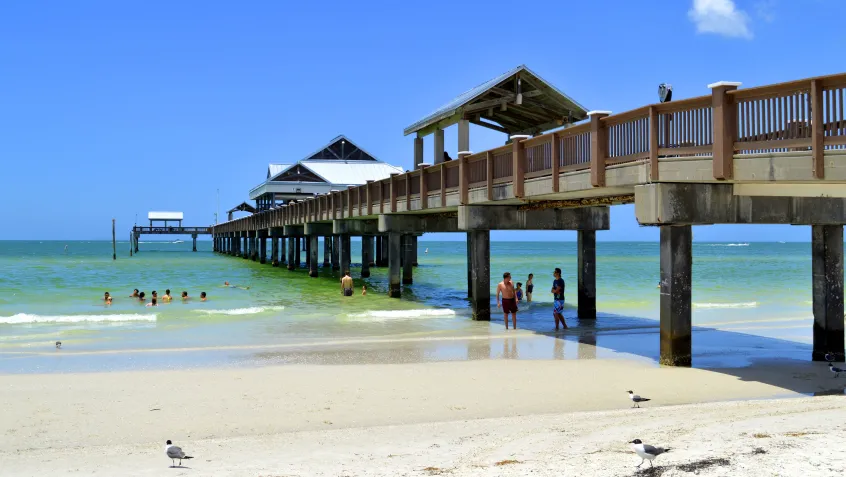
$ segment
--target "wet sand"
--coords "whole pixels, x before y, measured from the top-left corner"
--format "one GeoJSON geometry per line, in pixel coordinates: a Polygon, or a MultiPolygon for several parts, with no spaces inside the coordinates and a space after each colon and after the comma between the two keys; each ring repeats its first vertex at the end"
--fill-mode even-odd
{"type": "MultiPolygon", "coordinates": [[[[508,458],[536,462],[537,469],[564,470],[580,459],[586,464],[591,458],[572,454],[599,444],[604,431],[587,425],[594,417],[579,417],[579,412],[596,412],[617,430],[601,448],[624,469],[637,463],[632,456],[618,455],[619,441],[634,438],[618,426],[634,426],[642,436],[672,441],[673,428],[689,428],[694,417],[714,432],[731,424],[730,414],[713,413],[709,405],[698,405],[696,412],[675,411],[678,420],[671,420],[658,407],[731,400],[797,397],[805,393],[842,394],[845,380],[833,379],[823,364],[788,360],[758,362],[748,368],[702,369],[659,368],[649,363],[610,359],[602,360],[486,360],[439,363],[264,366],[250,369],[214,369],[1,376],[0,457],[3,475],[53,474],[76,470],[97,475],[160,475],[169,463],[163,454],[163,442],[170,438],[204,457],[190,462],[198,475],[256,475],[263,471],[283,475],[320,475],[312,465],[329,475],[338,475],[346,455],[359,454],[349,475],[359,475],[370,465],[375,475],[390,475],[413,470],[425,456],[434,467],[466,469],[482,451],[485,464],[508,458]],[[628,388],[652,399],[645,410],[629,410],[628,388]],[[244,454],[228,454],[227,446],[244,447],[244,454]],[[544,445],[559,452],[542,459],[544,445]],[[468,440],[474,427],[486,437],[468,440]],[[363,460],[362,455],[380,456],[378,461],[363,460]],[[505,419],[495,424],[477,419],[505,419]],[[500,438],[511,444],[499,450],[500,438]],[[300,467],[290,467],[291,455],[300,467]],[[439,442],[447,449],[430,448],[439,442]],[[246,451],[253,446],[262,452],[246,451]],[[555,417],[529,417],[551,414],[555,417]]],[[[806,400],[789,399],[764,403],[736,418],[756,420],[774,409],[784,410],[806,400]]],[[[815,401],[807,405],[813,407],[835,401],[825,418],[843,422],[842,398],[815,401]]],[[[781,421],[774,420],[772,433],[782,433],[781,421]]],[[[685,453],[676,453],[668,461],[685,457],[685,453]]],[[[521,471],[491,475],[523,475],[521,471]]]]}

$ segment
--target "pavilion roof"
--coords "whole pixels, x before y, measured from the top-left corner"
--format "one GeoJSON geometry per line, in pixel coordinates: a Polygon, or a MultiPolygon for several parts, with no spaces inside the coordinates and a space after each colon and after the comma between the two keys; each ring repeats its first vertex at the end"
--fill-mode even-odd
{"type": "Polygon", "coordinates": [[[420,136],[428,135],[436,129],[442,129],[462,119],[466,119],[475,124],[510,134],[526,133],[533,134],[583,120],[587,118],[587,109],[536,74],[523,64],[463,93],[427,116],[404,129],[405,136],[416,132],[420,136]]]}

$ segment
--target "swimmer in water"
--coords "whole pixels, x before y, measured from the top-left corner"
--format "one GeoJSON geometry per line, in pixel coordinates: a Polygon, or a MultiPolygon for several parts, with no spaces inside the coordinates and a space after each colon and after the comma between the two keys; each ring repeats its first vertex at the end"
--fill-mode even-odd
{"type": "Polygon", "coordinates": [[[143,303],[145,300],[145,292],[140,292],[138,296],[139,301],[143,303]]]}
{"type": "Polygon", "coordinates": [[[183,301],[187,301],[189,298],[188,293],[187,291],[183,291],[181,295],[181,297],[183,301]]]}
{"type": "Polygon", "coordinates": [[[362,296],[365,296],[367,294],[367,290],[366,285],[363,285],[362,288],[362,296]]]}
{"type": "Polygon", "coordinates": [[[134,298],[138,298],[139,296],[139,291],[138,289],[134,289],[132,293],[129,297],[134,298]]]}
{"type": "Polygon", "coordinates": [[[170,289],[166,289],[165,295],[162,297],[162,301],[165,302],[171,302],[172,300],[171,292],[170,289]]]}
{"type": "Polygon", "coordinates": [[[350,276],[350,272],[347,270],[345,270],[344,275],[341,280],[342,296],[349,297],[353,296],[353,280],[350,276]]]}
{"type": "Polygon", "coordinates": [[[108,296],[105,301],[105,305],[107,305],[107,306],[112,304],[112,297],[110,296],[108,296]]]}
{"type": "Polygon", "coordinates": [[[110,293],[105,291],[103,299],[104,301],[108,301],[110,298],[110,293]]]}
{"type": "Polygon", "coordinates": [[[149,303],[145,306],[152,307],[158,306],[157,301],[157,297],[156,299],[155,297],[151,299],[151,303],[149,303]]]}
{"type": "Polygon", "coordinates": [[[206,292],[201,292],[200,296],[201,300],[201,301],[205,302],[207,298],[206,292]]]}

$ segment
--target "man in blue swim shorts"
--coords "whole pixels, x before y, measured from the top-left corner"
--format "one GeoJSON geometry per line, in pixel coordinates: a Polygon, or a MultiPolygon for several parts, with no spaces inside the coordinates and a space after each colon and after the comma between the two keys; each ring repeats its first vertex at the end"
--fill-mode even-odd
{"type": "Polygon", "coordinates": [[[553,308],[553,313],[555,321],[555,329],[559,330],[559,321],[564,330],[568,328],[563,316],[565,284],[565,282],[561,277],[561,268],[555,268],[554,273],[554,279],[551,291],[553,294],[554,303],[553,308]]]}

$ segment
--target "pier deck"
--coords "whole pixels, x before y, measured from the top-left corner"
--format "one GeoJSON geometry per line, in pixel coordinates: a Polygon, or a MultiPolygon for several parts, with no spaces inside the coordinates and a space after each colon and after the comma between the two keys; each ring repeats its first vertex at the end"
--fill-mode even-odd
{"type": "MultiPolygon", "coordinates": [[[[601,111],[588,112],[589,122],[534,137],[513,136],[510,144],[479,153],[461,151],[458,159],[433,165],[421,164],[416,170],[364,185],[323,195],[214,226],[215,250],[240,255],[257,257],[257,242],[272,238],[276,259],[276,239],[297,237],[340,236],[341,267],[349,267],[349,235],[377,238],[376,251],[388,256],[391,296],[400,296],[400,264],[413,260],[414,235],[429,232],[468,232],[468,292],[476,319],[490,319],[489,230],[577,230],[579,234],[579,319],[595,319],[595,231],[610,229],[608,206],[633,202],[639,224],[661,227],[661,361],[670,365],[691,365],[691,225],[729,223],[812,225],[814,338],[814,360],[830,354],[840,361],[844,360],[843,225],[846,221],[846,73],[747,89],[737,89],[738,84],[722,82],[709,85],[711,95],[645,106],[616,115],[601,111]]],[[[402,270],[403,283],[411,283],[411,270],[402,270]]]]}

